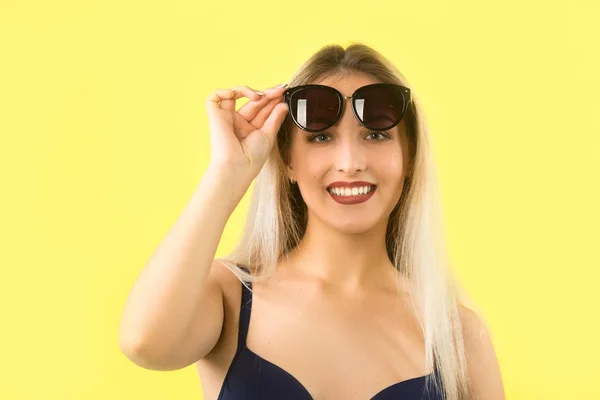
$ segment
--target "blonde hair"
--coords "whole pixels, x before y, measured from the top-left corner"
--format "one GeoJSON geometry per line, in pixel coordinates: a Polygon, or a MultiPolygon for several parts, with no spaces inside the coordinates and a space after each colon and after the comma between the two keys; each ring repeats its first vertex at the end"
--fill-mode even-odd
{"type": "MultiPolygon", "coordinates": [[[[469,399],[469,386],[461,323],[458,307],[463,306],[479,311],[456,280],[450,267],[443,233],[444,229],[436,168],[434,162],[428,127],[417,93],[412,89],[412,100],[405,115],[410,157],[410,176],[406,179],[400,200],[390,215],[386,235],[386,249],[397,273],[405,276],[413,286],[417,298],[410,296],[424,335],[426,364],[429,370],[436,368],[437,374],[428,375],[426,386],[434,385],[445,394],[445,399],[454,400],[469,399]]],[[[293,124],[288,115],[278,133],[277,142],[262,169],[256,178],[244,230],[238,245],[228,256],[217,258],[243,282],[257,282],[274,276],[276,265],[292,249],[300,243],[307,225],[308,211],[297,186],[290,183],[285,169],[288,164],[293,124]],[[247,267],[250,273],[243,270],[239,265],[247,267]]],[[[380,81],[410,87],[407,81],[391,62],[369,46],[354,42],[345,49],[338,45],[326,45],[304,63],[288,83],[290,87],[311,83],[320,78],[332,75],[359,73],[367,74],[380,81]]]]}

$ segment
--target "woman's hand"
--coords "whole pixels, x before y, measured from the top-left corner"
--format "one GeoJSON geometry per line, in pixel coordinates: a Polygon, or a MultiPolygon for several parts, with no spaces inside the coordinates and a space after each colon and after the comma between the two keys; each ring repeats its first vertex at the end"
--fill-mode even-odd
{"type": "Polygon", "coordinates": [[[210,164],[218,167],[231,168],[251,174],[252,178],[256,177],[267,159],[276,140],[276,135],[288,112],[288,107],[283,101],[282,95],[287,85],[266,89],[262,95],[247,86],[237,86],[232,89],[217,89],[209,97],[206,102],[208,114],[210,133],[211,156],[210,164]],[[251,99],[236,112],[236,100],[242,97],[251,99]]]}

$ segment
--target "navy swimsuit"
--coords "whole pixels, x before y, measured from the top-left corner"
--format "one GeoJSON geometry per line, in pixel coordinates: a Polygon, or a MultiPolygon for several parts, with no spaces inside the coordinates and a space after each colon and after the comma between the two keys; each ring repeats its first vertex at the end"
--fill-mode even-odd
{"type": "MultiPolygon", "coordinates": [[[[242,284],[242,296],[240,313],[238,343],[236,352],[226,375],[217,400],[313,400],[307,389],[291,374],[274,364],[262,358],[246,347],[246,340],[250,318],[252,302],[252,293],[242,284]]],[[[378,392],[371,400],[395,400],[399,399],[410,400],[442,400],[442,394],[432,385],[425,390],[425,378],[431,374],[402,381],[392,385],[378,392]]]]}

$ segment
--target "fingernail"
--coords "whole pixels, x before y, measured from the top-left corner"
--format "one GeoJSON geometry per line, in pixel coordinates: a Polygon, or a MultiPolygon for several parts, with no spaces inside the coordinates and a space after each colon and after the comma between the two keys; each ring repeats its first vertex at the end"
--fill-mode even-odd
{"type": "Polygon", "coordinates": [[[256,93],[262,96],[264,93],[260,91],[255,91],[256,93]]]}
{"type": "Polygon", "coordinates": [[[281,84],[277,86],[274,87],[276,88],[286,87],[289,85],[286,83],[282,84],[281,84]]]}

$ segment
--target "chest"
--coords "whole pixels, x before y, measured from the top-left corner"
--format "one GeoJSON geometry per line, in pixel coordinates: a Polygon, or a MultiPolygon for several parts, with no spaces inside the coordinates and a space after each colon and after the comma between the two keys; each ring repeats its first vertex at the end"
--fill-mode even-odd
{"type": "Polygon", "coordinates": [[[271,290],[256,286],[252,300],[252,309],[246,345],[252,352],[290,374],[310,392],[315,399],[370,399],[381,390],[398,382],[426,374],[422,336],[416,316],[404,298],[382,295],[378,296],[334,297],[319,293],[271,290]]]}
{"type": "MultiPolygon", "coordinates": [[[[416,315],[410,306],[410,298],[396,295],[342,297],[330,296],[303,288],[278,290],[255,285],[251,300],[251,309],[245,345],[251,354],[245,355],[253,361],[244,373],[259,374],[270,376],[264,369],[266,364],[277,370],[276,376],[287,376],[286,382],[294,381],[315,400],[327,399],[367,400],[383,390],[389,396],[388,387],[402,383],[396,387],[405,397],[410,387],[417,387],[421,379],[413,379],[426,375],[423,339],[416,315]]],[[[234,359],[237,348],[241,300],[239,291],[229,291],[225,297],[225,320],[220,340],[210,354],[196,363],[201,379],[204,398],[216,399],[234,359]]]]}

